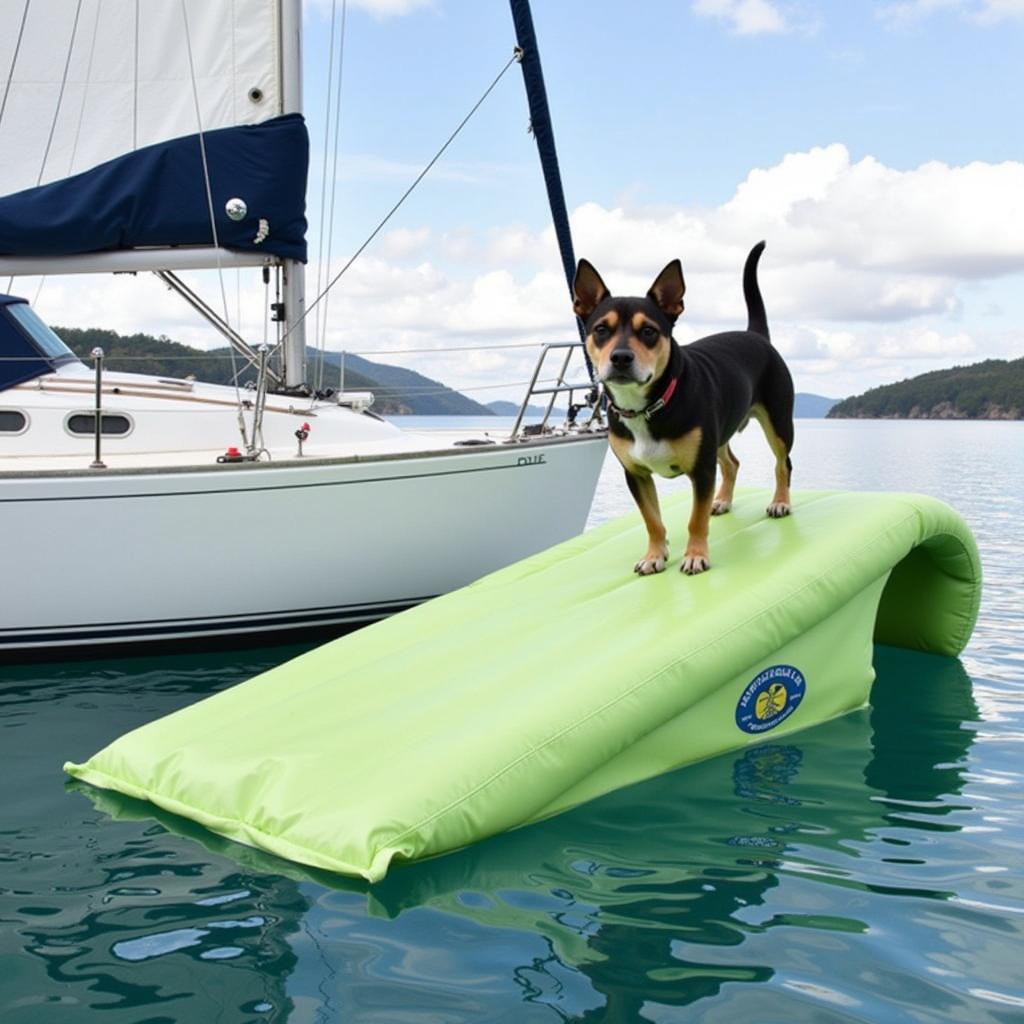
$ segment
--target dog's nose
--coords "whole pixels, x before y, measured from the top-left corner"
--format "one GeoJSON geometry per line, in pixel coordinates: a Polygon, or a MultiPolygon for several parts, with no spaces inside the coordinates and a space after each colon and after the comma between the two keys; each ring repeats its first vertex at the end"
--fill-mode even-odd
{"type": "Polygon", "coordinates": [[[615,369],[623,370],[628,368],[634,363],[634,353],[628,349],[615,349],[610,356],[610,361],[615,369]]]}

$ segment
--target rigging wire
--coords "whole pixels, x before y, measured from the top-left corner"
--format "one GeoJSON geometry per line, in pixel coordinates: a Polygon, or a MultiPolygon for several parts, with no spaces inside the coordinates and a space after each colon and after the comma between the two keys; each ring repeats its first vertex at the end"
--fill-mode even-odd
{"type": "MultiPolygon", "coordinates": [[[[342,12],[339,45],[339,62],[336,92],[334,138],[334,146],[331,177],[331,200],[328,218],[328,240],[325,267],[325,276],[329,272],[333,251],[334,217],[337,188],[337,177],[340,130],[342,89],[347,12],[347,0],[342,0],[342,12]]],[[[319,359],[317,385],[318,390],[322,388],[323,382],[328,321],[329,295],[325,295],[323,314],[323,330],[319,342],[319,359]]]]}
{"type": "Polygon", "coordinates": [[[394,205],[313,302],[308,304],[303,312],[281,337],[281,342],[301,323],[329,292],[376,237],[440,158],[504,76],[511,66],[518,61],[520,56],[517,49],[509,60],[444,143],[394,205]]]}
{"type": "Polygon", "coordinates": [[[78,147],[80,140],[85,108],[87,103],[88,89],[90,83],[98,34],[98,28],[103,0],[97,0],[96,9],[93,25],[93,32],[90,47],[87,68],[82,92],[82,96],[71,154],[68,164],[67,177],[72,175],[78,147]]]}
{"type": "MultiPolygon", "coordinates": [[[[4,89],[2,100],[0,100],[0,126],[1,128],[10,90],[13,82],[15,69],[20,51],[31,0],[25,0],[20,24],[12,57],[10,69],[4,89]]],[[[13,287],[14,275],[9,276],[6,292],[10,293],[13,287]]]]}
{"type": "Polygon", "coordinates": [[[205,190],[213,244],[217,252],[217,264],[225,322],[230,325],[228,306],[219,250],[219,239],[213,202],[212,192],[198,90],[187,11],[186,0],[181,0],[181,8],[183,16],[186,44],[193,98],[195,110],[205,190]]]}
{"type": "MultiPolygon", "coordinates": [[[[327,88],[327,103],[324,124],[323,162],[321,184],[317,269],[317,292],[321,290],[325,279],[324,252],[325,217],[327,206],[327,171],[330,146],[331,106],[333,99],[333,89],[336,33],[335,29],[337,9],[337,0],[332,0],[330,28],[329,35],[330,39],[327,88]]],[[[319,338],[320,328],[321,310],[317,309],[314,321],[314,338],[319,338]]]]}
{"type": "Polygon", "coordinates": [[[135,0],[134,9],[134,55],[133,78],[133,112],[132,135],[132,151],[138,150],[138,109],[139,87],[139,50],[140,28],[140,13],[139,6],[140,0],[135,0]]]}
{"type": "MultiPolygon", "coordinates": [[[[198,91],[186,2],[181,0],[181,6],[192,90],[198,131],[198,136],[209,217],[210,221],[225,322],[229,327],[231,326],[216,222],[198,91]]],[[[234,347],[229,344],[238,410],[238,421],[244,444],[248,447],[248,439],[242,409],[241,393],[238,383],[238,372],[234,347]]]]}
{"type": "MultiPolygon", "coordinates": [[[[92,39],[90,44],[88,62],[82,90],[82,97],[79,108],[72,148],[67,168],[66,177],[70,177],[73,173],[75,161],[80,140],[92,71],[98,35],[98,28],[103,0],[97,0],[93,25],[92,39]]],[[[47,275],[42,275],[40,280],[32,303],[33,307],[38,306],[42,291],[47,281],[47,275]]]]}
{"type": "MultiPolygon", "coordinates": [[[[43,179],[63,101],[70,66],[75,44],[82,4],[82,0],[78,0],[76,7],[69,44],[64,66],[56,104],[47,139],[36,183],[37,188],[41,183],[43,179]]],[[[40,280],[36,293],[35,300],[37,302],[45,282],[45,275],[40,280]]],[[[10,282],[13,284],[13,274],[10,282]]]]}
{"type": "Polygon", "coordinates": [[[45,170],[53,140],[66,86],[68,74],[73,53],[82,5],[82,0],[78,0],[76,8],[70,41],[64,67],[56,105],[45,148],[36,185],[40,185],[44,176],[45,170]]]}
{"type": "MultiPolygon", "coordinates": [[[[241,268],[236,268],[235,277],[235,304],[236,322],[235,329],[237,334],[244,338],[242,315],[242,301],[241,268]]],[[[237,52],[237,17],[231,16],[231,67],[236,69],[238,65],[237,52]]],[[[236,91],[232,90],[231,98],[232,108],[231,124],[239,124],[237,109],[237,96],[236,91]]]]}
{"type": "Polygon", "coordinates": [[[25,0],[19,29],[12,58],[9,72],[0,104],[0,125],[1,127],[11,86],[13,82],[14,73],[19,55],[31,0],[25,0]]]}
{"type": "Polygon", "coordinates": [[[268,346],[270,309],[270,274],[265,270],[263,275],[264,293],[263,312],[264,310],[263,327],[263,345],[268,346]]]}

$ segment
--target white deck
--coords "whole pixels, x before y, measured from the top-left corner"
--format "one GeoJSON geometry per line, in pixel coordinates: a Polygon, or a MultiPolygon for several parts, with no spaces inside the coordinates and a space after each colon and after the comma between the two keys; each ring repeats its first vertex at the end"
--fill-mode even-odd
{"type": "MultiPolygon", "coordinates": [[[[125,415],[131,427],[124,435],[104,434],[100,457],[109,470],[183,469],[215,466],[230,446],[242,448],[235,388],[185,380],[163,379],[125,373],[103,374],[102,413],[125,415]]],[[[466,429],[402,429],[375,416],[332,402],[269,395],[263,421],[264,462],[290,461],[299,457],[295,431],[308,424],[311,432],[303,445],[303,460],[386,458],[463,448],[466,441],[508,443],[506,430],[466,429]]],[[[69,364],[55,372],[0,393],[0,410],[18,410],[27,417],[27,428],[20,434],[0,434],[0,474],[60,472],[88,471],[95,455],[93,433],[75,434],[69,430],[69,416],[78,413],[93,416],[96,386],[92,373],[81,364],[69,364]]],[[[255,393],[241,389],[242,398],[252,403],[255,393]]],[[[242,412],[251,432],[252,409],[242,412]]]]}

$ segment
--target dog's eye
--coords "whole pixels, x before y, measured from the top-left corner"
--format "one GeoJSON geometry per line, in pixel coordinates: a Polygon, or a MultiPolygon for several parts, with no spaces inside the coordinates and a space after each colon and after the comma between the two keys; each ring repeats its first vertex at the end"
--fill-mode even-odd
{"type": "Polygon", "coordinates": [[[645,324],[641,329],[640,334],[640,338],[645,342],[651,343],[657,340],[659,336],[659,331],[653,326],[649,324],[645,324]]]}
{"type": "Polygon", "coordinates": [[[595,340],[599,343],[607,341],[611,334],[609,327],[604,323],[599,323],[594,329],[592,333],[595,340]]]}

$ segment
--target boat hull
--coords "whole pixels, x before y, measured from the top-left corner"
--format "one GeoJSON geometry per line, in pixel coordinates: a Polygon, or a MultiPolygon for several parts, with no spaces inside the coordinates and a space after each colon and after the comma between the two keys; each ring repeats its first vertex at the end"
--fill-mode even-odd
{"type": "Polygon", "coordinates": [[[0,652],[67,651],[93,646],[284,631],[371,621],[459,587],[491,571],[564,540],[583,530],[607,446],[602,434],[387,457],[262,463],[176,471],[13,474],[0,478],[0,535],[5,536],[5,584],[0,595],[0,652]]]}

